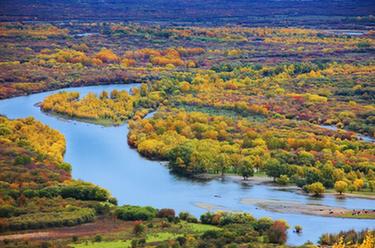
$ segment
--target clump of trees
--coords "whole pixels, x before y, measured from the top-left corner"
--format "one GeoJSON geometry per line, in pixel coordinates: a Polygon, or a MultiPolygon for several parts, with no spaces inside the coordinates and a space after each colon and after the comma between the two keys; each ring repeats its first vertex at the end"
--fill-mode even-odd
{"type": "Polygon", "coordinates": [[[111,206],[115,205],[116,201],[108,191],[90,183],[71,180],[71,166],[61,160],[65,149],[65,141],[62,134],[44,125],[32,118],[10,120],[4,117],[0,117],[0,204],[0,231],[8,231],[76,225],[92,221],[100,214],[105,214],[111,206]]]}
{"type": "MultiPolygon", "coordinates": [[[[267,218],[261,218],[257,220],[249,214],[245,213],[235,213],[223,212],[209,213],[209,212],[204,214],[200,216],[201,223],[225,227],[229,226],[242,225],[250,227],[245,236],[243,237],[249,241],[255,241],[247,235],[254,235],[253,237],[260,235],[265,235],[270,243],[280,244],[284,244],[287,239],[287,230],[289,227],[285,221],[281,220],[272,221],[271,219],[267,218]]],[[[225,235],[222,231],[209,231],[202,235],[206,238],[211,237],[221,237],[221,235],[225,235]]],[[[234,231],[234,229],[229,228],[229,229],[234,231]]]]}
{"type": "Polygon", "coordinates": [[[119,219],[126,220],[150,220],[156,217],[158,213],[158,210],[152,207],[144,207],[136,206],[124,205],[126,206],[119,207],[116,209],[115,214],[119,219]]]}
{"type": "Polygon", "coordinates": [[[353,247],[357,247],[366,248],[373,247],[375,244],[375,232],[372,230],[364,230],[360,231],[351,230],[347,231],[342,231],[338,233],[334,234],[324,234],[320,237],[319,242],[320,245],[338,247],[349,247],[347,248],[353,247]]]}
{"type": "Polygon", "coordinates": [[[33,213],[29,213],[23,214],[19,216],[3,219],[0,223],[0,229],[2,232],[6,231],[10,231],[30,229],[36,229],[53,227],[70,226],[81,224],[93,221],[96,216],[95,210],[91,208],[68,207],[68,208],[62,211],[57,211],[33,213]]]}
{"type": "Polygon", "coordinates": [[[130,130],[128,137],[128,143],[137,148],[140,153],[149,158],[169,160],[169,166],[174,172],[190,176],[201,173],[223,174],[228,173],[235,173],[247,178],[253,176],[255,172],[263,172],[280,184],[285,185],[293,182],[316,196],[324,193],[325,188],[334,188],[336,182],[342,181],[346,183],[348,189],[359,190],[366,189],[370,191],[374,174],[374,162],[370,156],[373,145],[351,140],[342,140],[327,136],[323,133],[317,133],[313,127],[306,126],[300,127],[287,120],[271,120],[257,123],[244,119],[234,119],[230,117],[163,107],[152,118],[133,120],[129,122],[130,130]],[[349,147],[360,147],[360,152],[352,149],[348,152],[349,147]],[[278,130],[273,129],[272,125],[278,125],[278,130]],[[306,138],[307,133],[311,136],[306,138]]]}

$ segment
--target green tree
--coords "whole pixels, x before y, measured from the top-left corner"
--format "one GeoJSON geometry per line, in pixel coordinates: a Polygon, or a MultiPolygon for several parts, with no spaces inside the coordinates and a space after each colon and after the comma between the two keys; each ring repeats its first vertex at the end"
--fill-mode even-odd
{"type": "Polygon", "coordinates": [[[325,188],[322,183],[318,182],[314,182],[316,183],[313,183],[304,187],[304,188],[307,192],[311,193],[315,196],[319,196],[325,192],[325,188]]]}
{"type": "Polygon", "coordinates": [[[239,172],[244,179],[245,180],[249,177],[253,176],[254,174],[254,170],[252,162],[249,158],[245,158],[240,161],[240,163],[239,172]]]}
{"type": "Polygon", "coordinates": [[[335,181],[334,187],[336,191],[336,192],[340,193],[340,195],[345,192],[348,188],[348,184],[344,181],[337,181],[336,183],[335,181]]]}
{"type": "Polygon", "coordinates": [[[230,167],[231,162],[229,157],[228,154],[224,153],[222,153],[217,157],[216,161],[216,165],[221,174],[222,177],[224,177],[224,174],[226,170],[230,167]]]}
{"type": "Polygon", "coordinates": [[[371,192],[374,192],[375,188],[375,180],[371,180],[368,182],[368,186],[371,192]]]}
{"type": "Polygon", "coordinates": [[[277,183],[281,185],[286,185],[288,184],[290,180],[288,176],[286,175],[282,175],[277,179],[277,183]]]}
{"type": "Polygon", "coordinates": [[[283,174],[285,174],[285,166],[279,162],[279,160],[272,158],[266,162],[265,168],[267,176],[268,176],[272,177],[275,182],[275,179],[279,177],[283,174]]]}
{"type": "Polygon", "coordinates": [[[295,232],[297,233],[301,233],[302,231],[302,226],[298,225],[296,225],[295,228],[295,232]]]}

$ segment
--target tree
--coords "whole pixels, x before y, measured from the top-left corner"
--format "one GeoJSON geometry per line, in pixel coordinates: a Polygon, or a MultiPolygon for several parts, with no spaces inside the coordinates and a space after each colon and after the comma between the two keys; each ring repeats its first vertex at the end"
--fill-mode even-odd
{"type": "Polygon", "coordinates": [[[279,244],[283,244],[286,242],[287,238],[287,231],[288,227],[285,221],[276,220],[272,225],[268,231],[267,234],[268,237],[270,242],[272,243],[279,244]]]}
{"type": "Polygon", "coordinates": [[[340,195],[346,191],[348,187],[348,184],[344,181],[337,181],[336,183],[335,181],[334,187],[336,191],[336,192],[340,193],[340,195]]]}
{"type": "Polygon", "coordinates": [[[282,175],[277,179],[277,183],[281,185],[286,185],[288,184],[290,180],[288,176],[286,175],[282,175]]]}
{"type": "Polygon", "coordinates": [[[241,160],[240,163],[239,171],[241,175],[244,179],[245,180],[249,177],[254,175],[254,171],[252,162],[249,158],[245,158],[241,160]]]}
{"type": "Polygon", "coordinates": [[[364,184],[364,183],[363,179],[355,179],[353,183],[353,184],[358,191],[363,188],[364,184]]]}
{"type": "Polygon", "coordinates": [[[272,177],[275,182],[275,179],[279,177],[283,174],[285,174],[285,166],[281,164],[279,160],[272,158],[273,159],[269,159],[266,163],[265,168],[267,176],[268,176],[272,177]]]}
{"type": "Polygon", "coordinates": [[[301,233],[302,231],[302,226],[298,225],[296,225],[295,228],[295,232],[297,233],[301,233]]]}
{"type": "Polygon", "coordinates": [[[323,192],[324,194],[325,188],[322,183],[318,182],[314,182],[316,183],[313,183],[304,187],[304,188],[307,192],[311,193],[315,196],[318,196],[322,194],[323,192]]]}
{"type": "Polygon", "coordinates": [[[371,192],[374,192],[375,188],[375,180],[371,180],[368,182],[368,186],[371,192]]]}
{"type": "Polygon", "coordinates": [[[145,226],[142,222],[138,221],[137,221],[134,226],[133,231],[133,232],[135,235],[139,235],[143,233],[145,230],[145,226]]]}
{"type": "Polygon", "coordinates": [[[216,165],[218,169],[221,173],[221,176],[224,177],[224,174],[226,170],[230,165],[230,160],[229,156],[225,153],[220,153],[216,160],[216,165]]]}
{"type": "Polygon", "coordinates": [[[351,193],[356,190],[356,188],[354,184],[349,184],[348,189],[351,193]]]}
{"type": "Polygon", "coordinates": [[[119,60],[118,56],[111,50],[110,49],[102,48],[95,56],[95,58],[100,60],[105,63],[117,63],[119,60]]]}

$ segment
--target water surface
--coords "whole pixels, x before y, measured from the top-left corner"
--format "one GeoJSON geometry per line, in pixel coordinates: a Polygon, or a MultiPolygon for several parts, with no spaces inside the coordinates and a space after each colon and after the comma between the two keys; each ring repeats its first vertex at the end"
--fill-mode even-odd
{"type": "MultiPolygon", "coordinates": [[[[0,113],[10,118],[20,118],[32,116],[51,127],[60,131],[66,137],[67,145],[65,160],[73,165],[72,177],[95,183],[111,191],[121,204],[150,205],[159,208],[167,207],[176,209],[178,211],[188,211],[197,216],[206,211],[196,206],[197,203],[207,203],[219,206],[224,209],[239,211],[239,210],[251,212],[255,217],[269,216],[275,219],[285,219],[293,227],[298,224],[303,226],[303,233],[299,235],[289,231],[288,243],[298,245],[310,240],[316,242],[321,234],[327,232],[337,232],[341,230],[375,228],[375,220],[360,220],[324,217],[295,214],[277,213],[259,209],[254,206],[244,205],[239,202],[243,198],[272,199],[276,200],[295,201],[305,204],[309,203],[358,209],[367,208],[375,208],[374,201],[363,199],[355,199],[349,198],[341,200],[328,196],[318,199],[260,184],[252,185],[243,184],[228,180],[217,179],[209,181],[199,181],[178,177],[170,173],[166,167],[159,162],[145,159],[128,146],[126,137],[128,132],[127,125],[115,127],[103,127],[98,125],[60,119],[43,113],[34,105],[49,95],[62,90],[53,91],[8,99],[0,101],[0,113]]],[[[131,85],[108,85],[73,88],[65,89],[65,91],[79,91],[81,96],[91,92],[99,93],[103,90],[128,90],[137,84],[131,85]]]]}

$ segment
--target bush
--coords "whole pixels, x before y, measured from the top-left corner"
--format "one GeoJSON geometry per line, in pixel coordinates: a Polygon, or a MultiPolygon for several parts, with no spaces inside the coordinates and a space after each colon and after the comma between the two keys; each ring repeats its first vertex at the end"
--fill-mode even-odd
{"type": "Polygon", "coordinates": [[[136,206],[124,205],[126,206],[119,207],[116,209],[115,214],[119,219],[126,220],[150,220],[156,217],[158,212],[158,210],[154,208],[150,207],[144,207],[136,206]]]}
{"type": "Polygon", "coordinates": [[[203,239],[217,239],[222,236],[222,231],[214,230],[209,230],[205,232],[204,232],[201,237],[203,239]]]}
{"type": "Polygon", "coordinates": [[[89,200],[104,201],[108,201],[111,197],[108,191],[95,185],[84,183],[79,183],[74,185],[64,186],[62,187],[60,193],[63,198],[72,198],[82,200],[89,200]]]}
{"type": "Polygon", "coordinates": [[[175,211],[173,209],[163,208],[165,209],[160,209],[158,212],[157,216],[160,218],[166,218],[170,219],[175,218],[175,211]]]}
{"type": "Polygon", "coordinates": [[[337,192],[341,194],[345,192],[347,190],[348,186],[348,184],[344,181],[336,181],[334,185],[334,187],[336,191],[337,192]]]}
{"type": "Polygon", "coordinates": [[[59,164],[58,167],[59,168],[65,171],[70,173],[72,169],[72,167],[69,163],[63,162],[59,164]]]}
{"type": "Polygon", "coordinates": [[[322,183],[318,182],[314,182],[316,183],[313,183],[309,185],[304,186],[304,190],[308,192],[313,194],[315,196],[319,196],[325,192],[325,188],[322,183]]]}
{"type": "Polygon", "coordinates": [[[276,178],[276,182],[281,185],[286,185],[288,184],[290,180],[288,176],[286,175],[281,175],[277,180],[276,178]]]}
{"type": "Polygon", "coordinates": [[[30,157],[22,155],[20,155],[15,158],[15,162],[13,162],[17,165],[26,165],[31,163],[32,161],[30,157]]]}
{"type": "Polygon", "coordinates": [[[255,218],[250,215],[251,214],[245,213],[240,213],[224,212],[220,212],[220,211],[213,214],[209,212],[206,213],[201,215],[200,219],[203,224],[218,225],[225,226],[223,225],[236,224],[249,224],[255,221],[255,218]]]}
{"type": "Polygon", "coordinates": [[[102,236],[98,235],[96,235],[94,239],[95,242],[101,242],[102,240],[102,236]]]}
{"type": "Polygon", "coordinates": [[[185,220],[186,221],[190,215],[190,213],[186,212],[181,212],[179,213],[179,217],[181,220],[185,220]]]}
{"type": "Polygon", "coordinates": [[[327,233],[322,235],[319,239],[318,243],[323,246],[331,246],[336,243],[339,242],[340,238],[343,237],[343,242],[346,243],[350,243],[354,244],[358,243],[362,243],[366,236],[366,235],[370,234],[375,235],[375,231],[374,230],[370,230],[364,229],[366,230],[358,231],[352,230],[346,231],[342,231],[336,234],[329,234],[327,233]]]}
{"type": "Polygon", "coordinates": [[[80,182],[75,182],[70,185],[66,185],[52,186],[44,188],[43,189],[34,191],[34,192],[28,190],[27,195],[29,197],[37,196],[51,198],[55,197],[60,196],[64,198],[73,198],[79,200],[107,201],[116,205],[117,203],[115,198],[111,197],[110,193],[106,190],[93,184],[80,182]]]}
{"type": "Polygon", "coordinates": [[[178,237],[177,237],[176,241],[178,242],[180,246],[184,246],[186,244],[187,240],[185,237],[180,236],[178,237]]]}
{"type": "Polygon", "coordinates": [[[6,219],[6,221],[0,222],[0,230],[5,231],[9,230],[13,231],[16,230],[35,229],[51,227],[70,226],[76,225],[84,223],[93,221],[95,217],[95,210],[88,208],[81,208],[75,207],[73,208],[65,209],[64,211],[54,212],[45,212],[25,214],[19,216],[6,219]]]}
{"type": "Polygon", "coordinates": [[[9,217],[13,216],[17,214],[17,209],[15,207],[8,205],[2,205],[4,206],[0,206],[0,217],[9,217]]]}
{"type": "Polygon", "coordinates": [[[140,234],[144,233],[145,229],[145,225],[140,222],[137,222],[134,227],[133,229],[133,233],[136,235],[140,235],[140,234]]]}
{"type": "Polygon", "coordinates": [[[301,233],[302,231],[302,226],[298,225],[296,225],[295,228],[295,232],[297,233],[301,233]]]}
{"type": "Polygon", "coordinates": [[[187,212],[180,212],[179,217],[182,220],[186,221],[190,223],[198,223],[198,219],[194,216],[187,212]]]}
{"type": "Polygon", "coordinates": [[[271,218],[267,217],[262,217],[264,218],[260,218],[255,222],[254,222],[253,226],[255,230],[262,234],[266,232],[273,224],[273,220],[271,218]]]}
{"type": "Polygon", "coordinates": [[[143,247],[145,245],[146,241],[143,237],[142,239],[133,239],[131,242],[131,246],[132,248],[139,247],[143,247]]]}
{"type": "Polygon", "coordinates": [[[279,244],[283,244],[286,242],[287,238],[287,231],[288,227],[286,223],[283,221],[278,220],[274,222],[270,228],[267,233],[268,238],[271,243],[279,244]]]}

